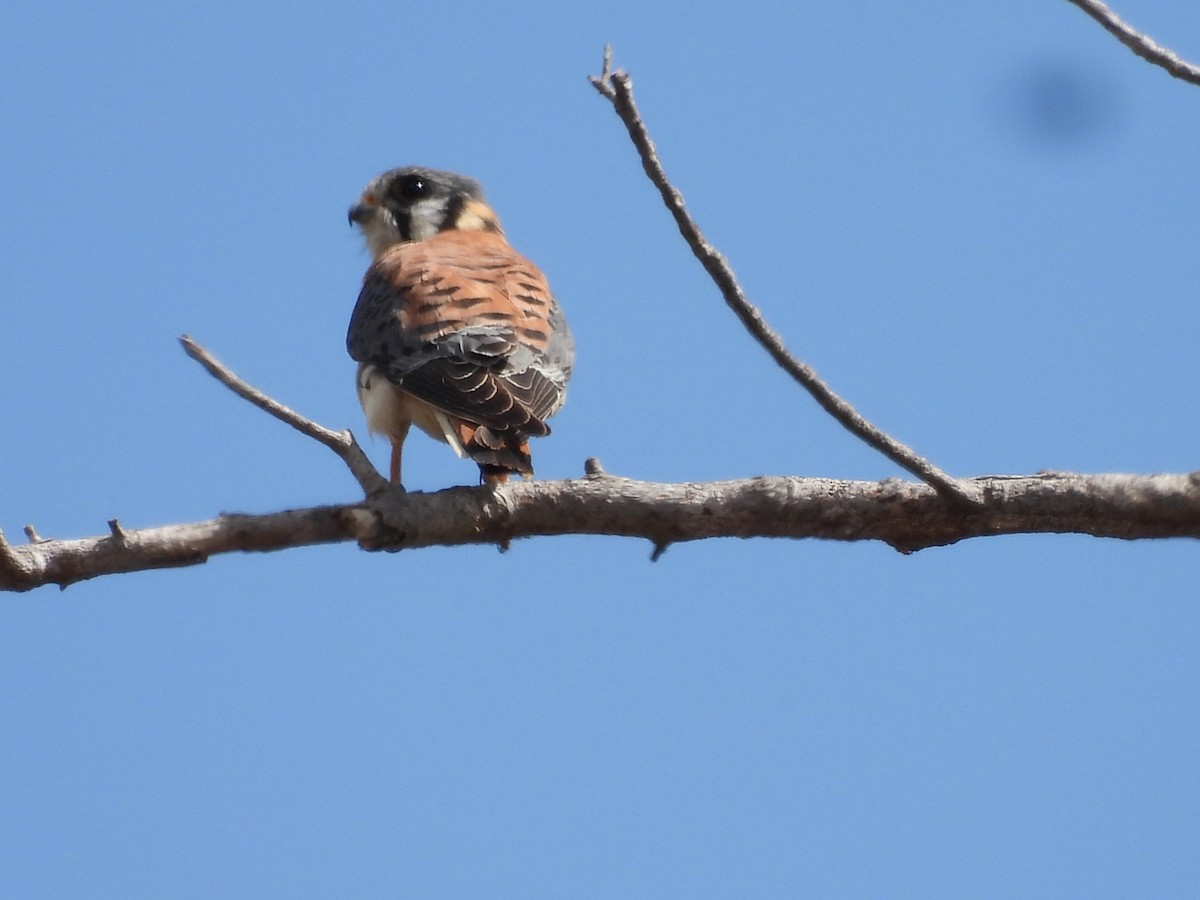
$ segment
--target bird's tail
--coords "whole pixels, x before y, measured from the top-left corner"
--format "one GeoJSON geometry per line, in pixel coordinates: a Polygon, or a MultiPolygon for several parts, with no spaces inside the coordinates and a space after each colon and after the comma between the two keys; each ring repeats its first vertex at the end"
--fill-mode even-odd
{"type": "Polygon", "coordinates": [[[480,466],[481,480],[487,483],[505,483],[511,474],[516,474],[526,477],[533,477],[532,459],[527,436],[515,430],[494,430],[488,427],[458,420],[455,424],[465,454],[480,466]]]}

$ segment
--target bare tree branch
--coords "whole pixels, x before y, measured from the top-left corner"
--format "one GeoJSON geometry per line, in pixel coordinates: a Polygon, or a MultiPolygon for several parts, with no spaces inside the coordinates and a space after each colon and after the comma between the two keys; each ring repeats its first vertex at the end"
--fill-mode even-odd
{"type": "Polygon", "coordinates": [[[243,381],[207,351],[185,334],[179,339],[186,353],[200,364],[215,378],[239,396],[300,432],[330,448],[341,458],[367,495],[390,488],[389,483],[375,468],[355,440],[350,431],[333,431],[310,420],[243,381]]]}
{"type": "MultiPolygon", "coordinates": [[[[113,517],[106,535],[70,540],[44,540],[31,524],[24,527],[28,543],[13,546],[0,532],[0,590],[19,592],[54,583],[62,587],[101,575],[194,565],[221,553],[271,551],[314,544],[356,541],[362,549],[391,551],[436,545],[507,544],[516,538],[569,534],[602,534],[645,538],[652,544],[654,560],[674,543],[717,537],[819,538],[844,541],[877,540],[905,553],[975,537],[1019,533],[1076,533],[1119,538],[1200,537],[1200,472],[1184,475],[1071,474],[1067,473],[954,479],[868,423],[789,352],[744,295],[724,258],[705,240],[664,173],[633,100],[629,76],[611,70],[611,56],[606,49],[604,72],[591,83],[611,100],[640,152],[645,170],[660,191],[684,237],[741,320],[773,357],[845,426],[926,482],[862,482],[792,477],[770,477],[696,484],[647,483],[608,475],[595,458],[587,461],[582,479],[453,488],[429,494],[392,490],[347,431],[334,431],[309,420],[243,381],[187,336],[181,339],[187,353],[239,396],[337,453],[365,492],[363,502],[259,514],[222,514],[213,520],[130,530],[113,517]]],[[[1071,0],[1115,31],[1130,30],[1101,4],[1071,0]]],[[[1166,52],[1144,38],[1145,55],[1166,52]]]]}
{"type": "Polygon", "coordinates": [[[212,555],[234,551],[266,551],[346,540],[351,534],[344,522],[345,511],[353,507],[325,507],[249,516],[224,515],[208,521],[134,530],[121,529],[121,533],[73,540],[44,540],[16,546],[8,544],[0,532],[0,590],[22,591],[50,583],[62,587],[101,575],[203,564],[212,555]]]}
{"type": "Polygon", "coordinates": [[[1182,59],[1176,54],[1158,44],[1145,34],[1139,32],[1120,18],[1104,3],[1097,0],[1068,0],[1097,21],[1135,54],[1149,62],[1160,67],[1175,77],[1195,85],[1200,85],[1200,68],[1182,59]]]}
{"type": "Polygon", "coordinates": [[[589,79],[597,91],[611,102],[617,114],[626,127],[641,159],[645,173],[658,190],[686,242],[717,286],[726,302],[750,333],[781,367],[809,392],[818,403],[846,429],[902,467],[932,486],[947,498],[968,506],[980,503],[980,497],[971,483],[953,477],[868,421],[847,401],[832,390],[810,366],[793,356],[787,349],[781,337],[767,324],[759,310],[748,300],[727,261],[705,238],[687,210],[681,193],[668,179],[634,100],[630,76],[623,70],[611,70],[611,48],[606,46],[602,74],[589,79]]]}
{"type": "Polygon", "coordinates": [[[1019,533],[1077,533],[1120,538],[1200,537],[1200,475],[1090,475],[1050,473],[1038,475],[971,479],[984,502],[968,512],[952,506],[926,485],[893,479],[875,483],[781,476],[696,484],[657,484],[598,474],[575,480],[513,483],[491,487],[460,487],[427,494],[386,491],[357,504],[299,509],[262,515],[225,514],[208,521],[135,530],[75,540],[46,540],[13,547],[0,535],[0,590],[23,591],[49,584],[67,585],[101,575],[198,564],[215,555],[237,551],[262,551],[354,540],[365,550],[403,550],[439,545],[500,544],[523,537],[575,534],[601,534],[644,538],[653,544],[655,558],[673,543],[716,537],[775,537],[881,541],[904,553],[974,537],[1019,533]]]}

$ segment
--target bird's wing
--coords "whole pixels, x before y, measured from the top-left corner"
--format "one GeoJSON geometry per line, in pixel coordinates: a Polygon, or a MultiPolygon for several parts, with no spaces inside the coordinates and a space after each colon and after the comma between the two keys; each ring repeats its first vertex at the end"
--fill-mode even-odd
{"type": "Polygon", "coordinates": [[[571,335],[543,275],[533,264],[515,252],[500,235],[482,231],[447,231],[420,242],[401,244],[390,249],[368,270],[347,334],[347,347],[354,360],[371,364],[401,389],[449,414],[497,430],[537,436],[550,431],[543,421],[562,405],[573,358],[571,335]]]}

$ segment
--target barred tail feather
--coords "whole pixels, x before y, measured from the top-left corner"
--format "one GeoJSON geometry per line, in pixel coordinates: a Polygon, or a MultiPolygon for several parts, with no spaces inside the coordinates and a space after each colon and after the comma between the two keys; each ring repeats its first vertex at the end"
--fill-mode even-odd
{"type": "Polygon", "coordinates": [[[507,481],[510,473],[532,478],[533,471],[531,454],[527,437],[516,431],[496,431],[481,425],[455,420],[457,435],[466,454],[480,466],[482,480],[490,483],[507,481]]]}

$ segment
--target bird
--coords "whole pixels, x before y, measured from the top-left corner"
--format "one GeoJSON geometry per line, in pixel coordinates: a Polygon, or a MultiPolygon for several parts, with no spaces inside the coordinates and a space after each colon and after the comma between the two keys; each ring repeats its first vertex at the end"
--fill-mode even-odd
{"type": "Polygon", "coordinates": [[[563,406],[575,355],[572,333],[543,273],[509,244],[497,214],[486,201],[479,182],[467,176],[420,166],[408,166],[387,170],[370,181],[348,211],[349,222],[360,229],[372,258],[350,319],[346,341],[349,356],[358,363],[355,387],[371,433],[385,435],[391,444],[390,483],[402,487],[402,448],[412,424],[478,465],[481,484],[503,484],[514,474],[529,478],[534,474],[528,439],[551,433],[545,421],[563,406]]]}

